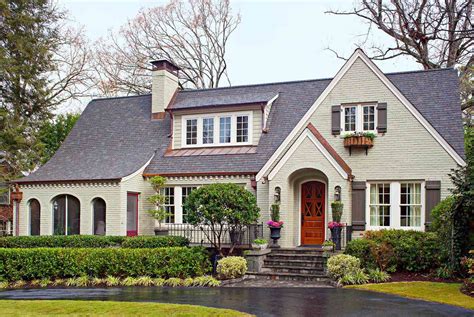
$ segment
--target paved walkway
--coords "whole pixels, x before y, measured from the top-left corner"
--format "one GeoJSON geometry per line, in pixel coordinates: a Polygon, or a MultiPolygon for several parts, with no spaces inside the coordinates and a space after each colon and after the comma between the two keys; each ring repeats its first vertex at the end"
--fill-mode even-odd
{"type": "Polygon", "coordinates": [[[349,289],[329,288],[244,288],[235,287],[225,288],[171,288],[149,287],[130,287],[126,288],[102,288],[74,289],[70,288],[19,290],[0,291],[0,299],[64,299],[87,300],[129,301],[138,302],[156,302],[199,305],[212,307],[233,309],[265,317],[280,316],[390,316],[474,316],[474,311],[451,306],[403,298],[391,295],[349,289]]]}
{"type": "Polygon", "coordinates": [[[249,278],[247,277],[235,282],[223,285],[223,287],[245,287],[268,288],[333,288],[334,286],[327,284],[319,282],[307,281],[297,281],[277,280],[263,279],[249,278]]]}

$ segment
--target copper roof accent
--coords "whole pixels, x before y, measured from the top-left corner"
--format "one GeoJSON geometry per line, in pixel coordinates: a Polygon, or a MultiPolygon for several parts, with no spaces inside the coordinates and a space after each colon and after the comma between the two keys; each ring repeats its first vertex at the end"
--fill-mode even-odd
{"type": "Polygon", "coordinates": [[[253,154],[257,152],[257,147],[253,146],[233,146],[229,147],[219,147],[203,148],[183,149],[179,149],[167,151],[163,156],[196,156],[219,155],[242,154],[253,154]]]}
{"type": "Polygon", "coordinates": [[[329,153],[344,170],[348,175],[350,180],[352,177],[353,179],[352,170],[349,166],[343,159],[336,151],[321,134],[312,123],[308,123],[307,127],[329,153]]]}

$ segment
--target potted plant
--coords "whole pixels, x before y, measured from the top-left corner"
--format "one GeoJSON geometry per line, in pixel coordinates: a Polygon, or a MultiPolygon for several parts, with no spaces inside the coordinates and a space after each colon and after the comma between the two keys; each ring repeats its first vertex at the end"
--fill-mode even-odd
{"type": "Polygon", "coordinates": [[[162,192],[163,187],[166,183],[166,179],[160,176],[156,176],[149,179],[152,186],[156,193],[148,198],[147,201],[151,203],[155,208],[147,210],[147,213],[152,217],[158,222],[158,226],[154,230],[156,235],[165,236],[163,235],[168,235],[168,227],[162,227],[161,224],[165,221],[167,217],[171,216],[172,214],[168,212],[164,206],[166,199],[162,192]]]}
{"type": "Polygon", "coordinates": [[[344,146],[347,147],[357,147],[368,148],[373,147],[373,140],[375,139],[376,135],[375,133],[371,132],[355,132],[351,133],[348,133],[343,135],[344,142],[344,146]]]}
{"type": "Polygon", "coordinates": [[[325,251],[333,251],[335,246],[335,243],[329,240],[325,240],[322,245],[322,249],[325,251]]]}
{"type": "Polygon", "coordinates": [[[272,239],[272,243],[270,247],[271,248],[277,248],[281,247],[278,244],[278,240],[281,236],[280,232],[282,227],[283,227],[283,221],[280,221],[280,208],[279,204],[272,204],[271,209],[271,220],[267,222],[267,224],[270,230],[270,238],[272,239]]]}
{"type": "Polygon", "coordinates": [[[343,224],[339,222],[332,221],[328,223],[328,228],[330,229],[331,233],[331,239],[334,244],[335,244],[336,250],[341,250],[341,233],[343,225],[343,224]]]}
{"type": "Polygon", "coordinates": [[[268,244],[267,240],[265,239],[255,239],[252,244],[252,248],[258,250],[265,250],[267,248],[268,244]]]}

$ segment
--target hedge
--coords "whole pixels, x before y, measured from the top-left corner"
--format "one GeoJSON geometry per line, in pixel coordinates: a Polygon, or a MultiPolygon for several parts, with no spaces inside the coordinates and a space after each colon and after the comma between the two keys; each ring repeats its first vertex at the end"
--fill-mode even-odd
{"type": "Polygon", "coordinates": [[[441,262],[440,251],[440,243],[438,238],[435,233],[409,230],[392,230],[367,231],[362,239],[357,239],[349,242],[344,253],[358,257],[365,268],[379,267],[377,261],[383,261],[382,257],[390,252],[392,255],[388,260],[388,267],[390,271],[399,271],[422,272],[430,270],[439,267],[441,262]],[[384,250],[377,255],[377,250],[384,250]]]}
{"type": "Polygon", "coordinates": [[[160,236],[144,236],[136,237],[114,236],[73,235],[69,236],[61,236],[32,236],[0,237],[0,248],[52,248],[56,247],[75,248],[104,248],[113,247],[142,248],[170,247],[175,246],[188,246],[188,240],[182,237],[160,236]]]}
{"type": "Polygon", "coordinates": [[[156,278],[169,278],[173,277],[184,278],[204,275],[210,268],[207,251],[201,247],[172,247],[168,248],[142,249],[110,248],[41,248],[19,249],[0,249],[0,280],[10,281],[44,279],[57,279],[86,276],[99,278],[108,276],[121,277],[131,277],[148,276],[156,278]]]}

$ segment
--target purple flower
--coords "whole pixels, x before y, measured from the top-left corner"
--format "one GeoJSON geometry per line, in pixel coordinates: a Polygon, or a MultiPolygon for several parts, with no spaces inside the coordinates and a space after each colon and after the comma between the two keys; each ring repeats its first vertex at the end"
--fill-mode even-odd
{"type": "Polygon", "coordinates": [[[284,222],[282,221],[277,221],[279,222],[271,220],[266,223],[269,227],[275,228],[279,228],[283,227],[284,222]]]}

